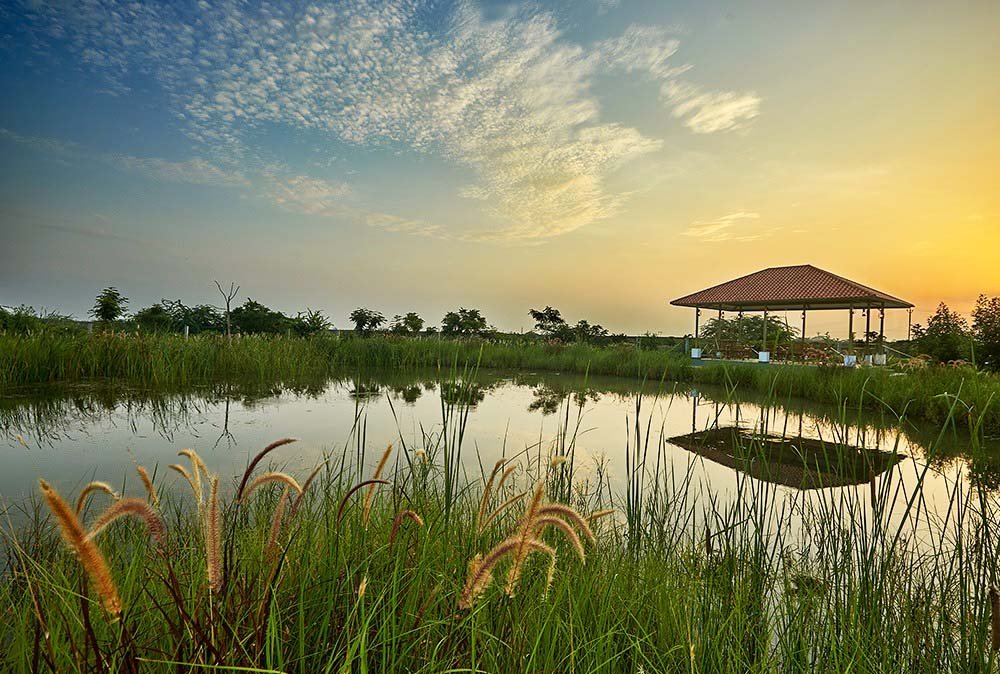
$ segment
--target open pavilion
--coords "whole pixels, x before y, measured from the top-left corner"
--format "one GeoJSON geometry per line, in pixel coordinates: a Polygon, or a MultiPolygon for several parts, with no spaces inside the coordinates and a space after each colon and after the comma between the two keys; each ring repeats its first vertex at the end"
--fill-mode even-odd
{"type": "MultiPolygon", "coordinates": [[[[894,296],[810,265],[798,265],[769,268],[713,286],[671,301],[671,305],[695,308],[695,327],[694,336],[697,344],[702,310],[716,311],[720,320],[724,318],[724,311],[736,311],[741,318],[744,312],[764,312],[762,343],[767,344],[767,316],[770,311],[801,311],[801,339],[805,347],[807,315],[809,311],[826,310],[848,310],[848,337],[853,344],[855,311],[862,311],[865,316],[865,345],[870,345],[872,310],[878,311],[878,361],[885,362],[884,340],[885,311],[889,309],[906,309],[912,312],[913,304],[894,296]]],[[[700,358],[700,349],[691,353],[700,358]]],[[[770,356],[763,354],[761,360],[765,360],[770,356]]]]}

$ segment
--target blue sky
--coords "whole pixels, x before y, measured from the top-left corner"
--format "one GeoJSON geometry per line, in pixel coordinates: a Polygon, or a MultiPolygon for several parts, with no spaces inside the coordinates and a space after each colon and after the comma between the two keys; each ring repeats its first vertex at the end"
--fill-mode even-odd
{"type": "MultiPolygon", "coordinates": [[[[913,184],[892,179],[906,171],[903,128],[932,137],[934,118],[919,112],[901,125],[894,114],[937,78],[959,94],[936,119],[961,118],[963,96],[994,100],[996,69],[981,62],[996,52],[985,40],[998,14],[988,3],[969,3],[949,13],[926,3],[840,4],[614,2],[610,0],[519,4],[467,2],[151,3],[90,0],[75,3],[5,2],[0,6],[0,87],[0,222],[5,238],[0,304],[25,302],[82,315],[99,288],[117,284],[138,308],[166,296],[214,302],[212,279],[239,281],[248,295],[284,310],[323,308],[341,325],[354,305],[370,305],[390,315],[416,309],[432,320],[457,305],[480,307],[500,328],[525,328],[528,307],[549,304],[620,330],[682,331],[688,318],[663,306],[670,297],[770,264],[814,262],[872,285],[898,282],[900,275],[857,263],[847,246],[816,246],[832,193],[845,213],[860,199],[895,199],[913,184]],[[948,66],[967,65],[958,79],[918,50],[936,40],[948,46],[948,66]],[[899,166],[864,149],[866,136],[891,150],[899,166]],[[735,261],[719,270],[704,261],[735,261]]],[[[992,223],[994,201],[972,203],[962,216],[992,223]]]]}

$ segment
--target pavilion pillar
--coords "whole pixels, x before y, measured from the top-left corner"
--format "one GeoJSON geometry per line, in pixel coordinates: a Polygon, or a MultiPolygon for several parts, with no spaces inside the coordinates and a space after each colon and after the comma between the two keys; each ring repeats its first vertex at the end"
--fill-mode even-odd
{"type": "Polygon", "coordinates": [[[763,314],[763,328],[762,347],[762,351],[768,351],[767,342],[768,313],[768,310],[765,306],[763,314]]]}
{"type": "Polygon", "coordinates": [[[853,349],[854,336],[853,331],[853,327],[854,311],[853,306],[849,308],[849,329],[848,336],[849,348],[853,349]]]}
{"type": "Polygon", "coordinates": [[[879,353],[885,354],[884,337],[885,310],[884,305],[879,309],[879,353]]]}
{"type": "Polygon", "coordinates": [[[912,329],[912,317],[913,309],[911,306],[908,310],[908,319],[907,340],[908,344],[911,340],[912,336],[911,337],[912,329]]]}
{"type": "Polygon", "coordinates": [[[806,336],[806,319],[807,313],[805,307],[803,307],[802,314],[802,355],[803,363],[805,360],[806,336]]]}
{"type": "Polygon", "coordinates": [[[865,338],[865,352],[866,356],[870,353],[870,347],[871,317],[870,313],[871,309],[870,305],[868,305],[865,310],[866,319],[865,338]]]}
{"type": "Polygon", "coordinates": [[[698,346],[697,342],[699,334],[700,310],[700,308],[696,308],[695,324],[694,337],[695,343],[695,347],[698,346]]]}

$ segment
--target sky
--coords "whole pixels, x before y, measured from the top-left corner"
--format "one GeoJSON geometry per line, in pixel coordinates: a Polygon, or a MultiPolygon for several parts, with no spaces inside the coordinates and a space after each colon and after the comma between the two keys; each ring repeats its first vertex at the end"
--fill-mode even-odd
{"type": "MultiPolygon", "coordinates": [[[[292,314],[307,307],[324,311],[341,328],[353,307],[368,306],[390,316],[415,310],[433,324],[449,309],[475,306],[500,330],[530,330],[529,308],[552,305],[573,321],[583,318],[622,333],[685,334],[693,329],[693,311],[669,306],[669,300],[768,266],[812,264],[911,301],[919,322],[942,301],[967,313],[979,294],[1000,295],[1000,10],[999,2],[641,2],[637,0],[567,0],[538,3],[350,0],[343,2],[0,1],[0,305],[24,304],[84,317],[101,287],[117,286],[136,310],[166,297],[191,303],[221,303],[214,280],[241,284],[241,294],[292,314]]],[[[847,332],[846,311],[810,318],[810,331],[847,332]]],[[[887,312],[888,336],[906,336],[906,312],[887,312]]]]}

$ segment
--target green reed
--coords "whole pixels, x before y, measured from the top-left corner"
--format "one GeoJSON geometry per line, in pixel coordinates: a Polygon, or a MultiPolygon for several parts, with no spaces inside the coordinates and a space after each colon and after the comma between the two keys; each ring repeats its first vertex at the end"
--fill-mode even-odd
{"type": "MultiPolygon", "coordinates": [[[[968,408],[954,411],[956,416],[966,418],[971,410],[984,410],[990,397],[1000,397],[1000,376],[965,368],[937,367],[901,372],[886,368],[858,368],[706,363],[697,367],[675,351],[640,350],[629,344],[606,347],[548,344],[533,340],[511,339],[494,342],[384,336],[365,338],[322,336],[303,338],[252,336],[229,339],[216,335],[183,336],[146,334],[116,334],[72,335],[42,334],[30,336],[0,335],[0,388],[37,383],[100,379],[152,387],[173,388],[235,380],[280,382],[328,376],[346,371],[392,370],[425,368],[450,369],[473,367],[527,371],[560,371],[664,381],[728,386],[737,391],[772,393],[781,398],[794,397],[834,404],[860,405],[892,415],[906,408],[910,417],[942,424],[950,413],[951,399],[961,387],[968,408]]],[[[1000,410],[994,407],[984,421],[987,431],[1000,432],[1000,410]]]]}

